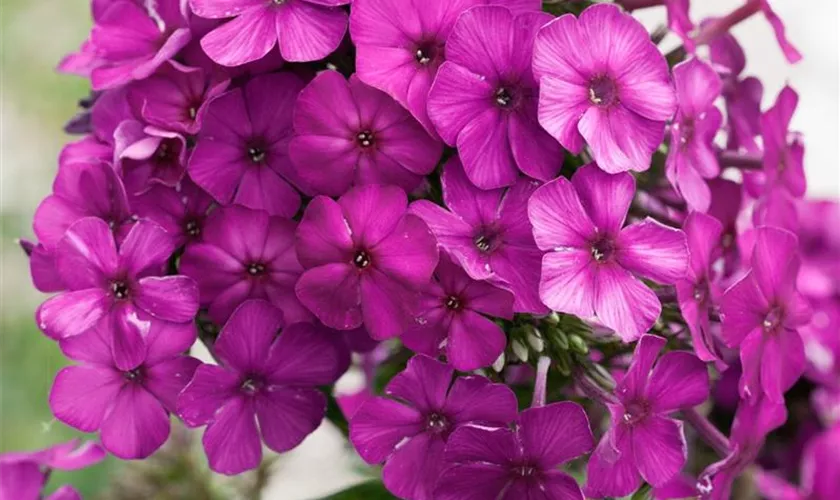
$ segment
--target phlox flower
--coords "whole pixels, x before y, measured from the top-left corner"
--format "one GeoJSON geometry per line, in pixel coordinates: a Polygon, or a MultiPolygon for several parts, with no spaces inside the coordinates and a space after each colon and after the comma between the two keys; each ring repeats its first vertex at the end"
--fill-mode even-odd
{"type": "Polygon", "coordinates": [[[292,134],[292,111],[296,97],[304,85],[300,79],[290,73],[275,73],[252,78],[242,87],[234,89],[213,100],[209,105],[187,168],[191,179],[220,203],[225,205],[233,203],[267,211],[272,215],[294,216],[300,205],[300,196],[288,181],[293,172],[293,167],[288,157],[288,144],[292,134]]]}
{"type": "Polygon", "coordinates": [[[154,321],[146,335],[143,355],[127,366],[120,366],[114,356],[113,340],[120,333],[111,331],[112,325],[107,322],[102,322],[87,333],[62,340],[60,345],[66,356],[81,363],[62,369],[57,375],[50,393],[49,401],[51,410],[58,420],[85,432],[99,431],[102,444],[109,452],[122,459],[138,459],[147,457],[163,445],[170,434],[169,412],[174,412],[177,396],[192,376],[200,361],[182,354],[195,342],[195,327],[190,323],[178,324],[154,321]]]}
{"type": "Polygon", "coordinates": [[[543,12],[524,12],[517,14],[502,6],[479,6],[469,10],[459,17],[453,28],[446,45],[446,60],[441,66],[430,90],[428,100],[428,115],[440,135],[450,146],[457,146],[466,174],[475,185],[485,190],[513,185],[519,177],[519,171],[542,181],[550,180],[559,172],[563,157],[561,148],[537,123],[537,83],[530,71],[534,40],[537,30],[553,18],[543,12]]]}
{"type": "Polygon", "coordinates": [[[176,247],[179,248],[190,242],[201,241],[203,228],[210,208],[213,203],[213,198],[187,178],[183,178],[178,185],[172,188],[164,186],[154,186],[142,195],[134,197],[131,202],[132,209],[138,217],[151,220],[165,229],[176,241],[176,247]]]}
{"type": "Polygon", "coordinates": [[[188,0],[194,14],[205,18],[216,19],[234,18],[210,32],[201,39],[201,47],[211,59],[224,66],[237,66],[258,60],[267,55],[274,47],[279,46],[279,52],[285,60],[301,62],[323,59],[338,47],[347,30],[347,14],[343,8],[350,0],[188,0]]]}
{"type": "Polygon", "coordinates": [[[635,192],[635,181],[629,173],[608,174],[592,163],[579,169],[570,181],[562,177],[538,189],[528,202],[528,213],[538,248],[548,252],[543,257],[539,296],[550,309],[589,318],[596,316],[599,322],[615,331],[626,342],[635,340],[652,326],[661,311],[660,299],[638,277],[665,284],[673,284],[684,277],[688,262],[688,251],[685,234],[649,218],[622,228],[635,192]]]}
{"type": "Polygon", "coordinates": [[[830,500],[840,497],[840,484],[837,480],[840,475],[840,455],[836,452],[840,444],[840,425],[822,433],[811,439],[804,449],[801,465],[800,482],[801,486],[797,487],[789,483],[784,479],[758,468],[756,476],[756,486],[767,500],[830,500]]]}
{"type": "Polygon", "coordinates": [[[763,160],[766,189],[785,189],[791,196],[799,198],[803,197],[807,187],[804,169],[804,147],[801,134],[789,131],[790,123],[798,103],[798,95],[791,87],[786,86],[780,93],[773,107],[761,115],[760,122],[760,127],[764,148],[764,155],[763,160]]]}
{"type": "Polygon", "coordinates": [[[587,471],[587,496],[598,498],[605,496],[626,496],[637,490],[640,484],[640,475],[648,483],[656,487],[664,486],[679,473],[686,462],[688,452],[682,423],[669,417],[670,413],[699,405],[709,397],[709,380],[706,365],[690,352],[670,352],[656,359],[667,341],[663,338],[645,334],[638,342],[629,369],[616,387],[617,402],[608,404],[611,416],[611,425],[590,459],[587,471]]]}
{"type": "Polygon", "coordinates": [[[296,295],[306,307],[328,327],[343,330],[355,329],[363,324],[374,339],[393,338],[403,332],[416,299],[416,291],[427,285],[438,262],[438,251],[435,239],[422,219],[406,212],[407,202],[405,192],[394,186],[367,185],[353,188],[336,201],[324,196],[318,196],[309,203],[296,232],[296,248],[298,257],[305,270],[295,286],[296,295]]]}
{"type": "Polygon", "coordinates": [[[45,498],[45,500],[81,500],[79,493],[70,485],[61,486],[48,496],[42,498],[41,491],[46,486],[51,470],[71,471],[81,469],[100,462],[107,455],[102,447],[91,441],[80,444],[78,439],[73,440],[41,450],[26,452],[11,452],[0,454],[0,498],[14,498],[25,500],[45,498]]]}
{"type": "Polygon", "coordinates": [[[385,486],[395,495],[411,500],[429,500],[438,498],[433,492],[444,466],[444,449],[450,436],[465,426],[504,427],[516,418],[517,406],[513,392],[507,386],[492,383],[484,377],[473,376],[453,378],[454,369],[422,354],[410,359],[406,369],[392,379],[385,388],[385,397],[374,397],[366,401],[356,412],[350,422],[350,440],[361,457],[370,464],[385,463],[382,474],[385,486]]]}
{"type": "Polygon", "coordinates": [[[157,184],[173,187],[184,177],[186,167],[187,149],[186,140],[181,134],[146,125],[134,120],[126,120],[121,123],[114,132],[116,166],[130,195],[141,194],[157,184]]]}
{"type": "Polygon", "coordinates": [[[492,498],[502,500],[578,500],[583,498],[583,493],[574,478],[558,469],[559,466],[591,451],[594,443],[587,416],[582,407],[573,402],[558,402],[545,406],[526,409],[519,415],[515,428],[491,428],[466,426],[454,431],[447,444],[445,458],[447,466],[435,491],[435,498],[442,500],[480,500],[492,498]]]}
{"type": "Polygon", "coordinates": [[[178,414],[189,427],[207,426],[202,441],[212,470],[224,474],[233,475],[259,466],[262,458],[262,440],[272,450],[282,453],[295,447],[321,424],[326,407],[326,397],[317,387],[335,382],[349,363],[347,350],[323,327],[308,323],[298,323],[283,327],[283,314],[266,301],[249,300],[236,309],[212,346],[220,365],[204,364],[198,367],[193,378],[177,398],[178,414]]]}
{"type": "Polygon", "coordinates": [[[514,296],[509,292],[496,287],[489,282],[473,280],[444,252],[440,258],[433,280],[422,293],[414,317],[414,321],[401,337],[402,342],[413,351],[433,356],[445,351],[449,363],[457,370],[468,371],[490,366],[504,350],[507,340],[502,328],[485,315],[512,320],[514,296]]]}
{"type": "Polygon", "coordinates": [[[464,269],[471,278],[478,280],[489,279],[496,285],[511,291],[515,296],[514,312],[546,313],[547,309],[538,296],[539,270],[541,253],[536,246],[527,215],[527,201],[539,184],[535,181],[522,178],[513,186],[507,189],[481,190],[469,181],[458,158],[453,156],[444,167],[441,177],[443,199],[448,210],[427,200],[420,200],[413,203],[410,210],[426,222],[440,244],[464,269]]]}
{"type": "Polygon", "coordinates": [[[559,17],[542,28],[537,35],[534,47],[533,71],[540,84],[539,123],[568,150],[575,154],[581,153],[585,141],[589,146],[598,166],[611,174],[630,170],[644,171],[649,168],[652,155],[664,138],[665,122],[672,117],[676,109],[676,98],[665,59],[650,39],[648,32],[637,20],[614,5],[599,4],[589,7],[577,18],[570,14],[559,17]]]}
{"type": "Polygon", "coordinates": [[[339,197],[353,185],[376,184],[391,184],[410,192],[419,186],[424,176],[432,172],[440,159],[443,144],[429,136],[411,115],[388,95],[362,83],[355,74],[347,81],[338,71],[326,70],[317,75],[301,93],[295,104],[294,123],[296,135],[289,144],[289,155],[308,191],[339,197]]]}

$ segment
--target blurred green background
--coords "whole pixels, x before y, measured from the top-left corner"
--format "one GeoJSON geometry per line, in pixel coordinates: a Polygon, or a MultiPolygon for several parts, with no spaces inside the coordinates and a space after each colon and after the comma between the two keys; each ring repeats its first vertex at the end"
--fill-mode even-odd
{"type": "MultiPolygon", "coordinates": [[[[33,310],[44,297],[33,288],[29,279],[27,262],[16,243],[18,237],[32,238],[31,217],[38,202],[49,193],[58,153],[68,138],[61,130],[64,121],[75,112],[76,101],[88,93],[88,83],[82,79],[55,73],[54,68],[64,53],[77,47],[90,30],[88,1],[31,0],[0,0],[0,177],[0,235],[0,390],[0,452],[42,448],[81,435],[53,419],[47,404],[47,397],[54,375],[66,362],[55,344],[40,333],[34,325],[33,310]]],[[[69,482],[76,486],[85,497],[94,497],[108,484],[105,480],[117,466],[116,460],[110,459],[103,463],[80,472],[66,473],[56,472],[51,477],[50,488],[69,482]]]]}

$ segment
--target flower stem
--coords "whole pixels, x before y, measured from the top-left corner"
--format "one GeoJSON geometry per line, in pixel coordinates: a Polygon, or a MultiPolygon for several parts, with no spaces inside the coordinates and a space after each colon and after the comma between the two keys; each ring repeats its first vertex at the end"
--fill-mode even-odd
{"type": "Polygon", "coordinates": [[[625,10],[630,11],[651,7],[660,6],[664,4],[664,0],[621,0],[618,2],[625,10]]]}
{"type": "Polygon", "coordinates": [[[722,457],[728,456],[730,452],[730,444],[728,438],[721,433],[706,417],[702,415],[694,408],[681,410],[685,420],[693,426],[702,439],[722,457]]]}
{"type": "Polygon", "coordinates": [[[546,356],[540,356],[537,365],[536,376],[534,386],[534,390],[531,407],[535,408],[544,406],[546,402],[547,378],[548,372],[551,362],[550,358],[546,356]]]}
{"type": "Polygon", "coordinates": [[[750,17],[761,9],[761,0],[747,0],[743,5],[723,17],[715,19],[705,26],[695,38],[696,45],[703,45],[715,40],[720,36],[728,32],[731,28],[750,17]]]}
{"type": "Polygon", "coordinates": [[[763,170],[763,160],[761,156],[741,154],[729,151],[722,151],[718,156],[721,167],[729,167],[738,168],[744,170],[763,170]]]}

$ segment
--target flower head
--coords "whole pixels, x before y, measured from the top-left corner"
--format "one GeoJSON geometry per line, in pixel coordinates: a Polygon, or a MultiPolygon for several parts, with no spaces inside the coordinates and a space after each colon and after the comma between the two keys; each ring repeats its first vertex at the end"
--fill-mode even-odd
{"type": "Polygon", "coordinates": [[[504,350],[507,340],[502,328],[484,315],[508,319],[513,319],[513,294],[484,281],[477,281],[470,278],[447,254],[442,253],[433,281],[422,293],[413,323],[401,337],[402,343],[416,352],[433,356],[445,351],[449,363],[457,370],[468,371],[490,366],[504,350]]]}
{"type": "Polygon", "coordinates": [[[248,299],[265,299],[283,312],[286,322],[311,321],[311,316],[295,296],[294,287],[303,270],[294,251],[296,222],[277,216],[270,216],[263,211],[258,211],[236,206],[217,208],[206,218],[201,229],[201,241],[189,245],[181,258],[180,271],[196,280],[200,291],[201,305],[208,307],[211,319],[219,324],[224,323],[238,306],[248,299]]]}
{"type": "Polygon", "coordinates": [[[528,212],[538,247],[548,253],[543,257],[539,296],[550,309],[589,318],[596,316],[601,323],[612,329],[626,342],[635,340],[652,326],[662,309],[659,299],[637,276],[665,284],[673,284],[684,277],[689,257],[685,234],[649,218],[622,228],[635,191],[635,181],[629,173],[607,174],[592,163],[579,169],[570,181],[562,177],[538,189],[529,201],[528,212]]]}
{"type": "Polygon", "coordinates": [[[402,333],[414,304],[416,291],[428,284],[438,260],[438,251],[434,237],[420,217],[406,213],[407,200],[404,191],[394,186],[367,185],[353,188],[336,201],[320,195],[308,205],[296,233],[296,246],[298,257],[305,270],[295,287],[297,298],[328,327],[344,330],[354,329],[364,324],[371,336],[377,339],[391,338],[402,333]]]}
{"type": "Polygon", "coordinates": [[[266,301],[250,300],[238,307],[220,333],[213,348],[222,365],[205,364],[198,367],[193,378],[177,399],[178,414],[189,427],[207,426],[202,439],[212,471],[231,475],[259,467],[262,454],[261,440],[275,452],[285,452],[295,447],[321,423],[326,407],[326,397],[317,387],[335,382],[347,364],[347,350],[322,327],[308,323],[297,323],[283,328],[283,314],[266,301]]]}
{"type": "Polygon", "coordinates": [[[442,500],[474,500],[496,498],[531,500],[546,498],[562,500],[581,499],[583,495],[575,479],[556,468],[590,451],[593,446],[593,438],[587,417],[582,407],[573,402],[558,402],[546,406],[527,409],[519,415],[515,429],[465,426],[455,431],[449,440],[445,456],[447,468],[441,477],[435,492],[435,498],[442,500]]]}
{"type": "Polygon", "coordinates": [[[112,353],[116,350],[113,342],[120,332],[111,331],[112,325],[102,321],[98,326],[84,334],[62,340],[60,345],[64,353],[81,364],[62,369],[57,375],[50,394],[50,408],[58,420],[87,433],[99,430],[103,446],[111,453],[123,459],[145,458],[158,449],[166,440],[170,431],[169,413],[175,410],[176,397],[192,376],[200,361],[181,354],[195,342],[195,327],[190,323],[181,324],[154,322],[145,337],[146,348],[138,363],[130,368],[121,367],[112,353]]]}
{"type": "Polygon", "coordinates": [[[537,83],[530,71],[534,39],[538,29],[553,18],[543,12],[524,12],[517,14],[502,6],[479,6],[469,10],[459,17],[447,41],[446,60],[438,71],[428,96],[428,115],[442,139],[452,146],[457,146],[466,174],[475,185],[483,189],[491,189],[513,185],[518,179],[520,171],[536,179],[547,181],[557,175],[562,163],[562,152],[559,146],[537,123],[537,83]]]}
{"type": "Polygon", "coordinates": [[[274,47],[279,46],[279,52],[285,60],[302,62],[323,59],[337,48],[344,37],[347,27],[347,15],[342,6],[348,4],[351,0],[273,0],[269,1],[241,0],[188,0],[194,14],[206,18],[215,19],[234,18],[211,31],[201,39],[201,47],[211,59],[224,66],[237,66],[258,60],[267,55],[274,47]]]}
{"type": "Polygon", "coordinates": [[[304,83],[290,73],[276,73],[253,78],[242,87],[227,92],[210,103],[188,165],[189,177],[222,204],[239,204],[250,208],[266,210],[272,215],[294,216],[300,205],[300,196],[288,181],[293,173],[293,167],[288,157],[288,146],[292,131],[292,113],[294,102],[304,83]]]}
{"type": "Polygon", "coordinates": [[[522,179],[510,188],[485,191],[478,188],[469,181],[458,158],[454,156],[444,167],[441,179],[444,201],[449,210],[426,200],[415,201],[411,206],[411,212],[418,215],[427,223],[441,245],[464,269],[471,278],[478,280],[489,279],[496,285],[511,291],[515,296],[514,310],[518,312],[545,313],[546,309],[539,299],[538,292],[540,252],[534,242],[530,224],[527,219],[527,201],[539,184],[535,181],[522,179]]]}
{"type": "Polygon", "coordinates": [[[616,388],[617,403],[609,404],[611,427],[601,440],[588,465],[587,495],[595,497],[628,495],[637,489],[640,483],[639,474],[648,483],[656,487],[663,486],[679,473],[686,461],[687,449],[682,423],[667,416],[677,410],[691,408],[704,402],[709,397],[709,379],[705,364],[689,352],[669,352],[656,361],[659,353],[666,343],[664,338],[645,334],[638,342],[630,367],[616,388]]]}
{"type": "Polygon", "coordinates": [[[348,81],[336,71],[327,70],[315,77],[301,93],[295,105],[294,122],[296,135],[289,145],[289,153],[299,176],[309,190],[319,194],[339,196],[354,185],[375,184],[394,184],[410,192],[420,184],[423,176],[431,173],[437,164],[442,150],[442,145],[428,135],[416,120],[388,95],[363,83],[354,74],[348,81]]]}
{"type": "Polygon", "coordinates": [[[534,47],[534,75],[540,82],[539,123],[567,149],[576,154],[582,150],[585,141],[590,147],[597,164],[607,172],[614,173],[630,170],[643,171],[649,168],[652,154],[660,145],[664,137],[665,121],[672,117],[676,109],[676,99],[665,59],[651,41],[648,33],[639,22],[613,5],[595,5],[587,8],[578,19],[569,14],[556,19],[540,29],[534,47]]]}
{"type": "Polygon", "coordinates": [[[477,376],[459,377],[452,381],[454,372],[452,368],[423,355],[418,355],[409,360],[407,368],[391,380],[385,390],[386,397],[374,397],[365,402],[356,412],[350,422],[350,439],[360,456],[370,464],[386,463],[383,469],[383,480],[388,490],[400,497],[415,500],[427,500],[438,497],[432,494],[444,466],[444,448],[451,435],[463,426],[471,424],[487,427],[504,427],[515,419],[517,408],[515,396],[507,387],[477,376]]]}

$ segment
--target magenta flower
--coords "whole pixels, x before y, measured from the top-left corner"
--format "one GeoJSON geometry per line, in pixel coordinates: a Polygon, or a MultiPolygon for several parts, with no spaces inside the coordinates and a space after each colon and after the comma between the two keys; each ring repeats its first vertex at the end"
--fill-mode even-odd
{"type": "Polygon", "coordinates": [[[61,279],[68,290],[49,299],[40,306],[36,314],[39,327],[51,338],[64,339],[82,334],[103,320],[108,326],[99,328],[114,333],[114,339],[109,343],[113,348],[114,364],[122,370],[132,370],[143,360],[147,350],[145,339],[156,322],[167,321],[178,323],[192,321],[198,309],[198,288],[193,280],[185,276],[161,276],[174,249],[174,240],[158,225],[150,221],[140,221],[134,225],[118,249],[107,223],[99,219],[89,217],[80,220],[71,226],[55,249],[56,268],[61,279]]]}
{"type": "Polygon", "coordinates": [[[385,463],[382,474],[385,487],[395,495],[411,500],[429,500],[437,497],[433,492],[444,466],[444,448],[452,433],[469,424],[485,427],[505,427],[517,417],[517,403],[513,392],[504,385],[491,383],[485,378],[476,376],[458,377],[452,383],[453,368],[423,355],[418,355],[409,360],[407,368],[391,380],[385,389],[387,397],[374,397],[365,402],[350,421],[350,439],[360,456],[369,464],[385,463]]]}
{"type": "Polygon", "coordinates": [[[757,487],[764,497],[770,500],[829,500],[840,498],[840,483],[837,479],[840,475],[840,455],[836,452],[840,446],[840,425],[822,433],[811,439],[805,448],[801,464],[800,481],[801,487],[793,486],[784,479],[757,468],[755,479],[757,487]]]}
{"type": "Polygon", "coordinates": [[[223,66],[237,66],[261,59],[277,45],[284,60],[300,62],[323,59],[337,49],[347,29],[347,14],[341,6],[348,4],[351,0],[273,0],[268,2],[260,0],[188,0],[194,14],[206,18],[215,19],[234,18],[203,36],[201,46],[210,58],[223,66]]]}
{"type": "Polygon", "coordinates": [[[780,188],[784,189],[791,195],[798,198],[804,197],[806,189],[806,181],[804,169],[804,146],[802,142],[801,134],[789,131],[790,123],[798,103],[798,95],[791,87],[786,86],[780,93],[773,107],[761,115],[760,122],[760,127],[764,148],[764,171],[767,189],[780,188]]]}
{"type": "Polygon", "coordinates": [[[421,219],[406,212],[406,193],[394,186],[368,185],[351,189],[337,201],[320,195],[310,202],[297,229],[296,242],[297,255],[305,270],[295,288],[297,296],[304,305],[328,327],[343,330],[355,329],[363,324],[374,339],[392,338],[402,333],[414,304],[416,291],[427,285],[438,262],[438,251],[434,237],[421,219]]]}
{"type": "Polygon", "coordinates": [[[421,200],[411,204],[411,211],[422,218],[429,226],[441,245],[464,269],[471,278],[478,280],[489,279],[496,285],[511,291],[515,296],[514,311],[540,314],[548,312],[538,295],[539,274],[541,253],[535,244],[526,212],[528,199],[538,186],[538,182],[521,179],[511,188],[485,191],[474,186],[466,176],[458,157],[453,157],[444,167],[441,179],[444,200],[449,211],[429,201],[421,200]]]}
{"type": "Polygon", "coordinates": [[[171,59],[189,42],[191,35],[183,2],[179,0],[159,0],[155,2],[138,2],[130,0],[116,0],[103,10],[92,30],[89,43],[82,48],[90,50],[99,61],[91,71],[91,82],[95,91],[114,88],[134,80],[141,80],[153,74],[162,64],[171,59]]]}
{"type": "Polygon", "coordinates": [[[495,3],[507,5],[514,11],[540,10],[540,2],[533,0],[502,1],[498,0],[435,0],[406,2],[402,0],[354,0],[350,18],[350,33],[357,50],[356,66],[359,78],[365,83],[386,92],[407,109],[424,127],[432,135],[437,136],[427,112],[427,97],[434,78],[444,59],[445,44],[459,15],[477,5],[495,3]]]}
{"type": "Polygon", "coordinates": [[[148,219],[160,225],[176,240],[175,247],[179,248],[188,243],[200,241],[206,218],[213,201],[211,197],[185,177],[178,185],[173,188],[162,186],[155,186],[142,195],[132,199],[132,207],[138,217],[148,219]]]}
{"type": "Polygon", "coordinates": [[[324,328],[308,323],[297,323],[286,327],[276,336],[283,324],[283,314],[266,301],[250,300],[238,307],[220,333],[214,345],[214,351],[223,366],[206,364],[199,366],[194,376],[178,398],[178,414],[190,428],[207,425],[203,438],[204,447],[212,470],[224,474],[233,475],[259,466],[262,454],[261,438],[269,448],[277,452],[285,452],[295,447],[322,422],[326,406],[326,398],[316,386],[331,384],[341,375],[341,368],[347,366],[347,352],[324,328]]]}
{"type": "Polygon", "coordinates": [[[535,36],[540,27],[554,18],[542,12],[524,12],[517,15],[502,6],[481,6],[469,10],[459,17],[446,44],[446,61],[440,67],[428,96],[428,114],[437,131],[448,144],[457,147],[467,175],[474,184],[484,190],[513,185],[518,179],[520,170],[531,177],[544,181],[554,178],[562,165],[562,149],[537,123],[537,83],[532,74],[530,64],[535,36]]]}
{"type": "Polygon", "coordinates": [[[720,78],[712,67],[696,58],[678,64],[674,69],[674,77],[679,107],[671,127],[669,152],[666,165],[666,173],[669,181],[687,203],[689,209],[704,212],[708,211],[711,201],[710,190],[704,179],[717,177],[721,172],[713,142],[722,122],[722,115],[714,105],[715,100],[721,95],[722,85],[720,78]]]}
{"type": "Polygon", "coordinates": [[[797,292],[795,283],[799,268],[798,241],[792,233],[778,228],[764,227],[756,230],[755,243],[749,272],[725,292],[721,307],[723,340],[730,347],[739,347],[743,373],[740,386],[742,396],[753,401],[763,393],[772,402],[782,402],[784,392],[791,387],[803,372],[805,367],[804,345],[797,329],[810,321],[810,309],[805,298],[797,292]]]}
{"type": "Polygon", "coordinates": [[[242,87],[230,91],[214,100],[209,104],[197,142],[188,164],[188,172],[193,181],[209,193],[221,204],[235,203],[249,208],[266,210],[269,214],[293,217],[300,206],[300,196],[287,181],[293,173],[293,167],[288,157],[288,144],[292,134],[292,112],[295,100],[304,83],[292,74],[278,73],[255,77],[242,87]]]}
{"type": "Polygon", "coordinates": [[[394,184],[409,192],[418,187],[424,176],[432,172],[439,161],[442,151],[442,144],[429,136],[410,114],[386,94],[364,84],[354,75],[347,81],[337,71],[327,70],[315,77],[301,93],[295,105],[294,120],[296,135],[289,145],[289,153],[299,176],[309,190],[317,194],[340,196],[353,185],[376,184],[394,184]]]}
{"type": "Polygon", "coordinates": [[[202,306],[207,307],[211,320],[222,325],[240,304],[249,299],[265,299],[282,311],[285,319],[288,323],[312,320],[311,315],[296,298],[294,286],[303,271],[295,252],[295,232],[297,224],[293,221],[242,207],[233,206],[216,209],[208,216],[201,229],[201,240],[188,245],[180,261],[180,271],[197,282],[202,306]]]}
{"type": "Polygon", "coordinates": [[[154,322],[146,333],[144,355],[129,367],[121,367],[112,353],[116,348],[112,342],[120,333],[112,331],[109,323],[103,322],[87,333],[62,340],[60,345],[64,354],[82,364],[64,368],[57,375],[50,393],[49,401],[51,410],[58,420],[84,432],[100,431],[101,442],[109,452],[122,459],[146,458],[163,445],[170,432],[169,413],[174,411],[177,396],[192,376],[200,362],[192,357],[182,355],[195,341],[195,327],[190,323],[177,324],[165,322],[154,322]]]}
{"type": "Polygon", "coordinates": [[[665,59],[651,41],[647,30],[636,20],[613,5],[593,5],[585,10],[578,19],[569,13],[556,19],[541,29],[535,42],[533,68],[535,76],[540,82],[539,123],[568,150],[576,154],[581,152],[586,140],[598,165],[607,172],[614,173],[630,170],[643,171],[649,169],[651,157],[664,138],[665,121],[672,117],[676,109],[676,99],[665,59]]]}
{"type": "Polygon", "coordinates": [[[467,426],[457,429],[450,438],[446,448],[447,468],[439,480],[434,499],[443,500],[471,500],[500,499],[535,500],[539,499],[568,500],[583,499],[583,493],[574,478],[558,469],[559,466],[591,451],[593,444],[593,437],[586,414],[580,405],[570,402],[558,402],[546,406],[527,409],[520,414],[514,431],[508,428],[491,429],[467,426]]]}
{"type": "Polygon", "coordinates": [[[608,404],[611,415],[611,425],[588,462],[586,495],[597,498],[608,496],[627,496],[639,488],[640,476],[654,487],[664,486],[680,472],[686,461],[687,449],[682,423],[667,416],[673,412],[694,407],[704,402],[709,396],[709,379],[705,364],[689,352],[669,352],[656,361],[657,356],[666,343],[666,339],[652,335],[644,335],[638,342],[630,367],[616,388],[617,403],[608,404]]]}
{"type": "Polygon", "coordinates": [[[716,361],[721,359],[711,328],[709,316],[713,307],[720,302],[721,290],[711,266],[719,259],[721,252],[720,246],[723,228],[720,222],[712,216],[693,211],[687,218],[684,225],[684,230],[687,237],[690,260],[685,278],[675,283],[679,305],[690,331],[694,348],[699,359],[708,362],[716,361]]]}
{"type": "Polygon", "coordinates": [[[136,113],[152,126],[186,135],[194,135],[199,131],[210,100],[224,92],[230,82],[215,75],[208,77],[203,69],[184,66],[172,60],[162,66],[154,75],[131,85],[128,91],[128,99],[136,113]]]}
{"type": "Polygon", "coordinates": [[[579,169],[570,181],[562,177],[538,189],[529,201],[528,212],[538,247],[548,253],[543,257],[539,296],[547,306],[554,310],[589,318],[596,316],[599,322],[615,331],[626,342],[633,341],[650,329],[662,310],[659,299],[638,277],[664,284],[674,284],[685,276],[688,258],[686,237],[683,233],[649,218],[622,228],[635,192],[635,181],[629,173],[608,174],[592,163],[579,169]]]}
{"type": "Polygon", "coordinates": [[[69,227],[84,217],[95,217],[103,220],[114,233],[118,241],[122,241],[128,233],[134,223],[123,183],[110,165],[98,161],[88,163],[60,163],[53,185],[53,193],[44,199],[36,210],[33,223],[33,230],[39,241],[49,251],[55,248],[69,227]]]}
{"type": "Polygon", "coordinates": [[[89,441],[79,445],[79,440],[75,439],[68,442],[37,451],[25,452],[12,452],[0,454],[0,498],[27,500],[45,498],[45,500],[76,500],[82,498],[72,486],[65,485],[58,488],[50,496],[42,497],[41,492],[46,485],[52,470],[68,471],[81,469],[97,463],[105,458],[106,452],[96,443],[89,441]]]}
{"type": "Polygon", "coordinates": [[[173,187],[184,177],[186,165],[187,149],[186,139],[178,133],[143,125],[140,121],[126,120],[119,125],[114,133],[116,168],[123,178],[127,191],[133,195],[140,194],[148,190],[156,184],[173,187]]]}
{"type": "Polygon", "coordinates": [[[501,327],[484,315],[512,320],[514,297],[510,292],[500,289],[485,281],[477,281],[470,278],[447,254],[442,253],[433,281],[421,295],[413,323],[401,337],[402,342],[413,351],[433,356],[445,351],[448,362],[457,370],[470,371],[489,366],[501,355],[508,341],[501,327]]]}

